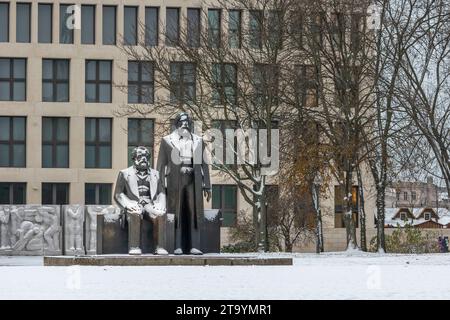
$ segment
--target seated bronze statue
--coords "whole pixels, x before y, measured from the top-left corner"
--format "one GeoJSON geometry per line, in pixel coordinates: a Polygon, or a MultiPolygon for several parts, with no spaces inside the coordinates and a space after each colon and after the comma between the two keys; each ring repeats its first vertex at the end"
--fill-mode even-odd
{"type": "Polygon", "coordinates": [[[150,154],[146,147],[138,147],[133,150],[132,154],[133,166],[123,170],[119,173],[114,194],[114,198],[122,211],[122,220],[124,224],[128,223],[129,254],[138,255],[142,253],[141,246],[141,220],[145,219],[153,223],[153,239],[156,247],[155,254],[164,255],[168,254],[164,247],[165,243],[166,200],[166,196],[158,172],[149,166],[149,160],[150,154]]]}

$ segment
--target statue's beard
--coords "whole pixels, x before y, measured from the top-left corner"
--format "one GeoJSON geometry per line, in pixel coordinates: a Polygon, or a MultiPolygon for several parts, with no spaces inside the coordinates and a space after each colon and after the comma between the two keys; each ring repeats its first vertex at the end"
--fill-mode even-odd
{"type": "Polygon", "coordinates": [[[135,162],[135,168],[139,171],[144,171],[148,169],[148,163],[144,161],[140,162],[135,162]]]}
{"type": "Polygon", "coordinates": [[[188,137],[190,136],[190,132],[189,128],[186,128],[180,127],[178,130],[180,136],[188,137]]]}

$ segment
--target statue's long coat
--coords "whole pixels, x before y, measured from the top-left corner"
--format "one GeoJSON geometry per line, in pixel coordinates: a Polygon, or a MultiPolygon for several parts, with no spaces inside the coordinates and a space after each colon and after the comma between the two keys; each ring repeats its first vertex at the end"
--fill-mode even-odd
{"type": "MultiPolygon", "coordinates": [[[[159,171],[162,183],[166,189],[167,205],[167,213],[175,213],[175,224],[178,229],[180,227],[180,208],[181,200],[180,188],[181,178],[180,174],[181,164],[179,158],[180,153],[178,147],[177,139],[179,139],[179,134],[173,133],[164,137],[161,141],[157,164],[157,171],[159,171]]],[[[211,189],[208,164],[204,161],[203,156],[205,147],[202,138],[193,134],[192,139],[194,162],[193,166],[194,172],[194,177],[195,209],[196,223],[195,228],[198,228],[202,216],[203,218],[203,188],[211,189]]]]}

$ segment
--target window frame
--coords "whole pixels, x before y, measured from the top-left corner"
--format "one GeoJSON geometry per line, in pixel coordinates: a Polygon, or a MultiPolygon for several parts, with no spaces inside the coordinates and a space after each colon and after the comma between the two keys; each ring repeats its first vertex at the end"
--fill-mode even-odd
{"type": "Polygon", "coordinates": [[[45,44],[52,44],[53,42],[53,16],[54,14],[53,3],[38,3],[38,43],[45,44]],[[50,14],[51,18],[50,21],[43,21],[44,23],[48,22],[50,25],[50,30],[49,41],[45,41],[41,40],[41,34],[40,30],[41,26],[40,27],[41,22],[40,9],[45,7],[50,9],[50,14]]]}
{"type": "Polygon", "coordinates": [[[61,103],[66,102],[70,102],[70,59],[53,59],[43,58],[42,61],[42,102],[56,102],[61,103]],[[58,84],[67,84],[67,89],[68,93],[67,96],[67,100],[61,101],[57,101],[57,92],[58,84]],[[67,79],[58,79],[57,75],[58,73],[58,63],[56,63],[62,61],[67,62],[67,71],[68,69],[67,79]],[[52,61],[52,79],[44,79],[43,76],[44,61],[52,61]],[[44,83],[52,83],[52,100],[44,100],[44,83]]]}
{"type": "Polygon", "coordinates": [[[0,187],[2,184],[7,185],[8,185],[9,189],[8,191],[9,195],[9,203],[3,203],[5,204],[0,203],[2,205],[25,205],[27,202],[27,183],[25,182],[0,182],[0,187]],[[19,187],[22,186],[24,190],[23,199],[23,203],[14,203],[14,194],[15,188],[19,187]]]}
{"type": "Polygon", "coordinates": [[[112,60],[106,60],[86,59],[85,62],[85,103],[112,103],[112,94],[113,62],[112,60]],[[109,62],[110,76],[110,80],[100,80],[100,62],[109,62]],[[100,101],[100,84],[109,84],[109,96],[110,100],[106,102],[104,101],[100,101]],[[88,84],[95,84],[95,101],[87,101],[87,91],[86,89],[88,84]],[[88,67],[87,67],[89,62],[95,62],[95,80],[87,80],[88,67]]]}
{"type": "Polygon", "coordinates": [[[249,29],[249,44],[250,48],[257,49],[261,50],[263,44],[264,22],[264,14],[263,10],[258,9],[254,10],[249,10],[248,31],[249,29]],[[252,24],[253,21],[257,23],[254,27],[252,24]]]}
{"type": "Polygon", "coordinates": [[[404,212],[400,212],[400,220],[405,221],[409,220],[407,218],[407,214],[404,212]]]}
{"type": "Polygon", "coordinates": [[[0,41],[0,43],[6,43],[10,42],[10,7],[11,7],[9,2],[2,2],[4,1],[0,2],[0,6],[3,5],[5,5],[6,9],[6,16],[7,18],[5,23],[7,28],[6,29],[5,31],[6,37],[5,41],[0,41]]]}
{"type": "Polygon", "coordinates": [[[136,46],[138,43],[138,36],[139,38],[138,31],[139,10],[139,6],[128,5],[124,5],[124,22],[123,39],[124,45],[131,46],[136,46]],[[126,10],[128,9],[133,9],[135,14],[134,19],[134,23],[133,38],[135,39],[131,39],[131,42],[127,37],[127,32],[131,32],[131,25],[127,24],[126,19],[126,10]]]}
{"type": "Polygon", "coordinates": [[[128,76],[128,90],[130,90],[130,85],[137,86],[137,92],[138,102],[130,102],[128,95],[127,100],[127,104],[154,104],[155,100],[155,66],[154,62],[150,61],[144,61],[128,60],[128,73],[129,71],[130,63],[137,63],[138,69],[138,80],[129,80],[128,76]],[[150,102],[143,102],[143,98],[142,91],[142,86],[147,85],[152,87],[152,96],[150,102]],[[152,73],[152,81],[142,80],[142,73],[145,64],[151,65],[152,73]]]}
{"type": "Polygon", "coordinates": [[[187,26],[186,27],[186,38],[187,36],[186,42],[188,47],[194,48],[198,48],[202,45],[200,44],[201,38],[201,31],[202,27],[201,18],[201,8],[195,7],[189,7],[185,10],[187,10],[186,21],[187,26]],[[198,18],[197,22],[199,22],[195,25],[191,24],[189,13],[190,12],[196,12],[197,14],[196,18],[198,18]]]}
{"type": "Polygon", "coordinates": [[[181,11],[180,7],[166,7],[166,18],[165,41],[165,45],[168,47],[175,47],[179,46],[180,42],[180,28],[181,30],[180,21],[180,11],[181,11]],[[167,18],[169,10],[174,10],[174,12],[177,12],[177,30],[176,28],[177,35],[176,39],[172,39],[168,36],[169,34],[167,22],[168,20],[167,18]]]}
{"type": "Polygon", "coordinates": [[[222,9],[216,8],[209,8],[207,13],[208,15],[208,46],[212,48],[220,48],[222,41],[222,9]],[[217,12],[218,14],[218,25],[216,26],[212,26],[211,22],[212,22],[209,14],[213,12],[217,12]],[[217,39],[215,38],[216,34],[214,33],[217,33],[217,39]]]}
{"type": "Polygon", "coordinates": [[[30,2],[16,2],[16,43],[31,43],[31,38],[32,18],[32,3],[30,2]],[[27,40],[17,40],[20,38],[18,32],[19,28],[17,27],[23,22],[20,18],[19,20],[18,9],[19,5],[23,5],[28,7],[28,21],[27,40]]]}
{"type": "Polygon", "coordinates": [[[318,70],[314,65],[308,64],[301,64],[297,66],[298,70],[298,84],[296,87],[297,92],[296,96],[299,101],[304,107],[313,108],[317,108],[319,105],[319,91],[317,79],[318,75],[318,70]],[[309,107],[308,102],[308,97],[313,95],[314,99],[314,105],[309,107]],[[313,72],[313,78],[309,77],[308,68],[310,67],[313,72]],[[313,90],[313,94],[309,93],[313,90]]]}
{"type": "Polygon", "coordinates": [[[23,116],[0,116],[0,118],[9,118],[9,140],[0,140],[0,145],[7,145],[9,148],[9,157],[7,166],[0,166],[0,168],[26,168],[27,160],[27,117],[23,116]],[[19,118],[24,119],[24,140],[14,140],[14,120],[19,118]],[[14,163],[15,158],[14,157],[14,145],[24,145],[24,153],[23,166],[15,166],[14,163]]]}
{"type": "Polygon", "coordinates": [[[70,168],[70,117],[42,117],[42,125],[44,125],[44,120],[52,120],[52,139],[49,141],[44,140],[44,131],[42,128],[42,150],[43,150],[44,145],[52,147],[52,154],[51,161],[52,165],[50,167],[44,166],[44,153],[42,152],[42,168],[70,168]],[[67,160],[67,166],[63,167],[61,166],[57,166],[57,146],[64,146],[65,144],[68,148],[67,155],[68,162],[67,160]],[[58,128],[57,124],[59,119],[63,119],[67,120],[67,141],[62,141],[58,140],[57,130],[58,128]]]}
{"type": "Polygon", "coordinates": [[[71,6],[75,5],[73,4],[60,3],[59,6],[59,44],[74,44],[74,31],[73,29],[69,29],[67,28],[65,19],[69,16],[67,13],[67,9],[71,6]],[[70,32],[70,41],[68,42],[62,42],[63,38],[62,38],[66,31],[70,32]],[[64,29],[61,27],[64,26],[64,29]]]}
{"type": "Polygon", "coordinates": [[[0,99],[0,101],[14,101],[25,102],[27,99],[27,75],[28,59],[26,58],[16,58],[0,57],[0,60],[9,60],[9,72],[10,70],[9,78],[0,78],[0,83],[5,82],[9,83],[9,98],[8,100],[4,100],[0,99]],[[24,62],[24,78],[16,78],[14,75],[14,68],[15,62],[18,60],[23,60],[24,62]],[[17,83],[23,83],[24,85],[24,93],[23,100],[14,100],[14,84],[17,83]]]}
{"type": "MultiPolygon", "coordinates": [[[[227,144],[226,135],[226,130],[235,130],[239,129],[239,126],[237,120],[219,119],[214,119],[211,123],[212,129],[216,129],[220,131],[222,135],[223,140],[222,147],[222,153],[223,159],[226,163],[226,157],[227,151],[230,146],[227,144]]],[[[233,147],[233,158],[234,164],[228,164],[224,163],[223,165],[219,164],[214,164],[214,155],[213,155],[212,170],[217,172],[221,167],[225,166],[231,169],[236,169],[238,164],[237,165],[238,155],[237,153],[238,149],[238,144],[237,137],[238,136],[234,135],[233,147]]]]}
{"type": "Polygon", "coordinates": [[[112,169],[112,150],[113,120],[112,118],[102,117],[85,117],[85,131],[86,133],[87,124],[86,126],[88,120],[95,120],[95,137],[94,141],[87,141],[85,136],[85,169],[112,169]],[[100,141],[100,119],[105,119],[109,120],[110,130],[110,141],[100,141]],[[111,151],[110,153],[109,166],[105,167],[100,166],[100,146],[105,146],[109,147],[111,151]],[[94,155],[95,157],[95,163],[93,167],[88,167],[86,159],[87,155],[87,150],[86,152],[88,146],[95,146],[95,151],[94,155]]]}
{"type": "Polygon", "coordinates": [[[85,183],[85,205],[111,205],[112,203],[112,192],[113,192],[111,183],[85,183]],[[109,187],[110,198],[107,204],[104,204],[100,203],[100,189],[103,185],[104,188],[105,186],[109,187]],[[87,190],[86,190],[88,186],[94,186],[95,190],[94,189],[95,194],[94,197],[95,199],[94,204],[88,204],[86,200],[86,194],[87,190]]]}
{"type": "Polygon", "coordinates": [[[83,8],[93,8],[93,19],[92,24],[93,22],[92,35],[92,42],[83,42],[83,26],[81,26],[80,34],[81,32],[80,43],[83,45],[95,45],[96,43],[96,11],[97,9],[95,4],[82,4],[81,7],[81,25],[85,25],[83,22],[83,8]]]}
{"type": "Polygon", "coordinates": [[[70,183],[62,183],[46,182],[42,182],[41,187],[41,204],[44,205],[68,205],[70,202],[70,183]],[[64,203],[58,203],[57,198],[57,188],[59,187],[66,187],[65,191],[66,193],[65,201],[62,202],[64,203]],[[52,195],[51,196],[52,200],[51,203],[45,203],[48,201],[44,201],[44,185],[50,186],[52,195]]]}
{"type": "Polygon", "coordinates": [[[237,49],[241,49],[242,47],[242,10],[240,9],[229,9],[228,12],[228,44],[230,48],[237,49]],[[235,19],[231,18],[231,14],[237,12],[238,14],[238,28],[237,30],[230,28],[230,21],[235,19]],[[237,47],[231,45],[232,37],[232,32],[237,32],[237,36],[238,46],[235,46],[237,47]]]}
{"type": "Polygon", "coordinates": [[[118,10],[116,5],[102,5],[102,45],[116,45],[117,43],[117,14],[118,10]],[[111,9],[113,8],[114,10],[114,32],[113,30],[114,37],[113,41],[110,43],[105,43],[105,30],[109,29],[112,26],[106,26],[106,29],[105,26],[105,9],[111,9]]]}
{"type": "Polygon", "coordinates": [[[197,65],[193,62],[184,62],[174,61],[170,63],[169,67],[170,77],[170,104],[186,104],[186,101],[194,101],[196,100],[197,78],[197,65]],[[188,65],[192,65],[194,70],[193,77],[193,82],[186,82],[184,81],[186,73],[185,70],[188,65]],[[180,66],[179,78],[174,81],[172,78],[172,66],[180,66]],[[193,95],[192,100],[187,99],[185,96],[186,91],[188,90],[184,89],[191,86],[193,86],[193,95]],[[179,98],[175,95],[177,87],[179,90],[179,98]]]}
{"type": "Polygon", "coordinates": [[[212,187],[212,192],[214,192],[214,188],[219,188],[220,192],[220,208],[216,208],[212,207],[214,209],[219,209],[222,215],[221,223],[221,227],[234,227],[237,225],[238,205],[238,189],[237,185],[233,184],[213,184],[212,187]],[[235,208],[231,209],[227,208],[225,208],[225,189],[226,187],[233,188],[234,190],[236,202],[235,204],[235,208]],[[235,220],[234,218],[234,223],[231,225],[223,225],[224,219],[225,214],[231,214],[229,213],[234,214],[235,220]]]}
{"type": "Polygon", "coordinates": [[[160,15],[160,7],[152,6],[145,6],[144,15],[145,13],[145,37],[144,41],[147,46],[152,46],[157,47],[159,44],[159,33],[160,29],[159,25],[160,15]],[[152,44],[149,41],[151,37],[150,35],[150,31],[149,27],[147,23],[150,19],[149,17],[147,21],[147,14],[151,15],[150,14],[151,10],[155,10],[156,14],[156,30],[154,30],[156,34],[156,43],[152,44]]]}
{"type": "MultiPolygon", "coordinates": [[[[214,99],[216,105],[223,105],[228,104],[233,106],[237,104],[237,100],[238,96],[237,92],[238,90],[238,68],[237,64],[233,63],[213,63],[212,67],[215,68],[219,65],[220,75],[220,80],[216,82],[214,78],[214,87],[212,92],[213,96],[213,101],[214,99]],[[233,81],[228,81],[226,69],[227,66],[231,66],[234,70],[234,77],[233,81]],[[232,99],[234,101],[228,101],[227,88],[232,88],[234,93],[232,99]],[[217,95],[217,100],[213,95],[217,95]]],[[[214,68],[213,70],[213,76],[214,74],[214,68]]]]}

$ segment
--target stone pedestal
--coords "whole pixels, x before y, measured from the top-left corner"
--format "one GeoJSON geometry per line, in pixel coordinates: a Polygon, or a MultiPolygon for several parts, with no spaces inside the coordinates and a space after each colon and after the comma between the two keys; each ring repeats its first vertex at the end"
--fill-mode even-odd
{"type": "MultiPolygon", "coordinates": [[[[86,254],[91,255],[98,254],[99,250],[98,249],[97,244],[102,242],[101,232],[98,228],[98,226],[103,227],[103,221],[106,221],[111,224],[118,223],[120,215],[120,208],[116,206],[110,205],[88,205],[86,208],[85,238],[86,254]],[[102,223],[98,223],[100,216],[102,223]]],[[[105,232],[111,232],[107,228],[105,232]]],[[[117,241],[122,241],[120,237],[117,241]]]]}
{"type": "Polygon", "coordinates": [[[221,218],[221,214],[220,210],[216,209],[204,209],[204,217],[200,232],[201,238],[201,248],[200,248],[203,253],[220,253],[220,236],[221,218]]]}
{"type": "Polygon", "coordinates": [[[263,257],[240,255],[230,255],[226,256],[220,255],[205,255],[199,256],[185,255],[177,256],[171,255],[167,256],[147,255],[136,256],[124,255],[105,255],[101,256],[92,256],[76,257],[64,256],[56,257],[48,256],[44,257],[44,266],[69,266],[73,265],[96,266],[186,266],[203,266],[207,265],[216,266],[242,266],[246,265],[257,266],[289,266],[293,264],[293,259],[288,257],[263,257]]]}
{"type": "MultiPolygon", "coordinates": [[[[128,254],[128,227],[122,228],[119,219],[107,219],[107,217],[103,215],[97,215],[97,254],[128,254]]],[[[153,241],[153,224],[145,219],[141,223],[141,248],[143,253],[154,253],[155,249],[155,245],[153,241]]],[[[165,229],[166,231],[166,241],[165,248],[169,253],[173,253],[174,249],[174,220],[173,215],[169,214],[167,216],[165,229]]]]}

